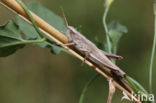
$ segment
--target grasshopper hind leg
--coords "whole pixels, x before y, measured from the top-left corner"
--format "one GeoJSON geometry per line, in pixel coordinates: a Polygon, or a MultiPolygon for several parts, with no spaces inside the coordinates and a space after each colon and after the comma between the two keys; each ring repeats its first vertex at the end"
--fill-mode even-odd
{"type": "Polygon", "coordinates": [[[104,51],[100,50],[106,57],[111,58],[118,60],[124,59],[122,58],[124,57],[117,55],[108,53],[104,51]]]}

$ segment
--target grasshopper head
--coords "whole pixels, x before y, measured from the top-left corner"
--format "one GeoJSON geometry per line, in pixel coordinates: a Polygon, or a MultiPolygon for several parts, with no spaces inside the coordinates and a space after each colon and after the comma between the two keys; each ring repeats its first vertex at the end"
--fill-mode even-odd
{"type": "Polygon", "coordinates": [[[75,28],[71,26],[67,26],[67,33],[75,35],[73,34],[77,34],[77,30],[75,28]]]}

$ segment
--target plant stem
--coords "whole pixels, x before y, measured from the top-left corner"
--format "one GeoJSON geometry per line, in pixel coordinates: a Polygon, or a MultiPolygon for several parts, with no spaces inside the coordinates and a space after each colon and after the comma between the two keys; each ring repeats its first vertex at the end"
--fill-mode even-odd
{"type": "Polygon", "coordinates": [[[106,21],[106,18],[109,10],[109,6],[106,6],[103,17],[103,22],[106,34],[107,45],[108,47],[108,52],[111,53],[111,44],[109,36],[109,33],[106,21]]]}
{"type": "MultiPolygon", "coordinates": [[[[36,15],[32,12],[30,11],[31,14],[34,19],[42,31],[44,32],[45,36],[49,37],[49,40],[52,40],[59,44],[63,47],[68,51],[74,55],[81,60],[84,61],[85,58],[75,51],[68,47],[62,44],[68,43],[68,41],[67,37],[63,35],[63,34],[53,27],[46,22],[42,19],[36,15]]],[[[30,20],[29,22],[28,19],[28,18],[23,9],[15,0],[0,0],[3,2],[0,2],[3,5],[10,10],[17,14],[23,19],[27,21],[27,22],[31,24],[30,20]]],[[[97,66],[93,65],[93,63],[87,60],[85,60],[85,63],[92,67],[99,73],[104,77],[108,79],[108,80],[112,78],[112,77],[106,74],[105,71],[107,71],[106,68],[100,68],[100,67],[98,68],[97,66]]],[[[121,91],[123,91],[130,97],[134,96],[123,86],[115,80],[114,79],[113,84],[121,91]]],[[[137,103],[142,103],[141,101],[136,98],[134,98],[134,101],[137,103]]],[[[107,14],[106,12],[105,17],[107,14]]],[[[108,28],[107,31],[108,33],[108,28]]],[[[109,39],[108,41],[110,41],[109,39]]],[[[106,26],[107,28],[107,25],[106,26]]]]}
{"type": "Polygon", "coordinates": [[[150,67],[149,71],[150,69],[149,74],[149,85],[150,93],[152,93],[152,73],[153,69],[154,57],[155,53],[156,41],[156,3],[154,3],[154,38],[153,43],[151,57],[150,63],[150,67]]]}
{"type": "Polygon", "coordinates": [[[23,8],[29,18],[29,19],[32,23],[32,24],[36,31],[39,35],[40,37],[45,38],[41,31],[40,31],[38,26],[32,16],[30,12],[29,11],[29,10],[24,3],[20,0],[16,0],[23,8]]]}
{"type": "MultiPolygon", "coordinates": [[[[29,10],[30,13],[33,18],[38,26],[38,28],[39,26],[42,32],[42,30],[47,32],[50,36],[52,36],[58,40],[63,43],[68,43],[68,40],[65,35],[64,35],[59,31],[46,22],[38,16],[29,10]]],[[[1,0],[0,3],[6,7],[10,10],[11,10],[19,16],[25,20],[29,23],[32,24],[32,22],[28,19],[30,19],[21,5],[15,0],[1,0]]]]}

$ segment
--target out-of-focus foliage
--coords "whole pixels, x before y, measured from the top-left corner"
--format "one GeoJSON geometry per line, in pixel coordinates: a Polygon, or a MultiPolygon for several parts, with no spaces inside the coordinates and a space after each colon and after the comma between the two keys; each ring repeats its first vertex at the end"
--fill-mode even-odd
{"type": "MultiPolygon", "coordinates": [[[[81,92],[85,84],[89,79],[95,72],[89,67],[85,65],[81,67],[81,61],[78,60],[64,53],[57,55],[52,55],[47,49],[43,49],[29,45],[10,56],[6,58],[0,58],[0,102],[5,103],[71,103],[77,103],[81,92]]],[[[118,66],[120,67],[127,73],[138,81],[146,88],[148,88],[148,70],[153,37],[153,0],[115,0],[108,14],[108,23],[111,20],[119,21],[121,24],[125,25],[128,29],[128,34],[123,37],[120,42],[118,48],[118,55],[121,55],[125,58],[122,60],[117,62],[118,66]]],[[[102,22],[103,8],[104,0],[40,0],[36,0],[52,11],[59,15],[62,15],[60,8],[60,6],[63,6],[67,19],[69,24],[75,27],[82,25],[81,33],[91,40],[95,41],[94,37],[97,35],[100,40],[101,41],[105,39],[104,35],[104,31],[102,22]]],[[[85,103],[103,103],[107,101],[108,87],[107,82],[102,77],[92,83],[93,84],[89,89],[85,103]]],[[[14,14],[5,8],[0,5],[0,23],[2,24],[10,19],[14,14]]],[[[122,96],[121,92],[117,91],[113,99],[113,103],[121,102],[121,98],[122,96]]],[[[153,88],[154,93],[156,93],[156,84],[154,81],[153,88]]],[[[155,74],[156,70],[154,69],[153,74],[153,78],[156,78],[155,74]]],[[[124,100],[125,103],[131,103],[125,100],[124,100]]],[[[154,68],[156,67],[155,61],[154,63],[154,68]]],[[[23,0],[26,2],[31,0],[23,0]]]]}

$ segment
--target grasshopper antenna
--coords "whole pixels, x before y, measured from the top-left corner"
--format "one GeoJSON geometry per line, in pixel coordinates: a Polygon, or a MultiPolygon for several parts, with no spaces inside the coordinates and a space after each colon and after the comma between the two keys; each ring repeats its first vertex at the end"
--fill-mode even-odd
{"type": "Polygon", "coordinates": [[[64,11],[62,6],[60,7],[62,12],[63,17],[66,27],[68,27],[69,26],[66,18],[65,15],[64,11]]]}

